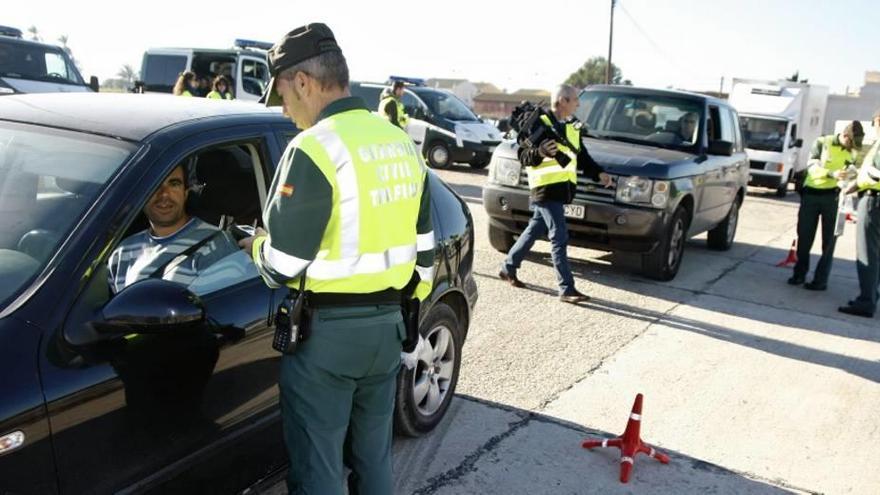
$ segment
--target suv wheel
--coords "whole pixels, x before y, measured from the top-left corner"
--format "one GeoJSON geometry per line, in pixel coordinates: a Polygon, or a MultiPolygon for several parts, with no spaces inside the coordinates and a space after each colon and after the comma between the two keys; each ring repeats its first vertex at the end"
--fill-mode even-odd
{"type": "Polygon", "coordinates": [[[497,227],[490,224],[488,227],[488,232],[490,244],[493,248],[500,252],[505,253],[509,252],[515,242],[513,234],[503,229],[497,227]]]}
{"type": "Polygon", "coordinates": [[[435,141],[430,144],[427,150],[427,159],[431,168],[440,169],[447,169],[451,164],[451,157],[449,149],[447,145],[440,141],[435,141]]]}
{"type": "Polygon", "coordinates": [[[674,213],[668,229],[661,242],[649,253],[642,256],[642,271],[648,278],[664,281],[672,280],[676,275],[680,267],[687,238],[688,219],[686,209],[678,208],[674,213]]]}
{"type": "Polygon", "coordinates": [[[418,361],[416,366],[412,371],[402,366],[397,379],[397,389],[395,409],[395,431],[406,436],[417,437],[434,429],[443,418],[454,395],[460,368],[463,330],[456,314],[453,309],[444,303],[437,303],[430,310],[420,328],[424,340],[422,348],[417,357],[418,361]]]}
{"type": "Polygon", "coordinates": [[[710,249],[722,251],[729,250],[732,246],[734,241],[739,215],[741,201],[738,196],[732,204],[729,212],[725,219],[713,229],[708,232],[707,240],[707,244],[710,249]]]}

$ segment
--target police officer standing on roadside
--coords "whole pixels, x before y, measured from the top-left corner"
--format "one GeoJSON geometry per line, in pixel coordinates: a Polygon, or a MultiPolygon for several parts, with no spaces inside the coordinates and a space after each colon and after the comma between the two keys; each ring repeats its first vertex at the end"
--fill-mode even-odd
{"type": "MultiPolygon", "coordinates": [[[[572,117],[579,105],[577,90],[569,85],[560,85],[552,94],[552,110],[560,128],[555,130],[576,148],[572,149],[549,138],[535,147],[521,147],[518,152],[520,161],[527,171],[531,202],[534,207],[534,213],[528,225],[510,251],[499,273],[499,277],[517,288],[525,287],[517,276],[517,270],[537,239],[547,235],[551,243],[551,254],[559,288],[559,298],[562,302],[577,303],[589,300],[588,296],[577,291],[567,257],[568,232],[563,207],[573,201],[576,189],[578,171],[610,188],[612,180],[592,158],[583,144],[580,123],[572,117]],[[554,158],[561,153],[568,155],[571,161],[564,167],[554,158]]],[[[548,118],[545,124],[552,125],[548,118]]]]}
{"type": "Polygon", "coordinates": [[[290,460],[287,485],[291,493],[330,495],[343,494],[343,462],[353,470],[348,486],[351,494],[392,494],[391,441],[396,378],[400,365],[401,343],[406,334],[401,314],[402,289],[415,286],[415,298],[424,299],[432,288],[434,243],[426,169],[416,148],[407,134],[371,112],[360,98],[350,97],[348,65],[329,27],[316,22],[293,30],[267,52],[272,79],[265,97],[266,106],[281,106],[302,131],[290,142],[276,171],[263,217],[267,230],[240,242],[249,251],[268,286],[298,288],[302,276],[312,311],[310,336],[293,353],[282,357],[280,386],[284,436],[290,460]]]}
{"type": "Polygon", "coordinates": [[[873,125],[878,135],[876,140],[865,158],[856,181],[859,196],[857,230],[857,272],[860,290],[858,297],[838,309],[843,313],[872,318],[876,311],[880,286],[880,109],[873,115],[873,125]]]}
{"type": "Polygon", "coordinates": [[[809,290],[822,291],[826,290],[833,259],[836,242],[835,229],[837,218],[839,187],[837,183],[845,177],[847,166],[854,165],[858,149],[861,145],[864,134],[860,121],[853,121],[838,135],[821,136],[814,142],[808,164],[807,175],[802,189],[797,228],[797,260],[792,277],[787,280],[790,285],[804,284],[809,269],[811,248],[817,231],[820,218],[822,226],[822,255],[817,265],[812,281],[803,286],[809,290]]]}
{"type": "Polygon", "coordinates": [[[379,113],[393,124],[405,131],[408,123],[408,115],[406,114],[404,106],[401,101],[404,91],[404,82],[399,80],[393,82],[392,86],[383,90],[382,97],[378,109],[379,113]]]}

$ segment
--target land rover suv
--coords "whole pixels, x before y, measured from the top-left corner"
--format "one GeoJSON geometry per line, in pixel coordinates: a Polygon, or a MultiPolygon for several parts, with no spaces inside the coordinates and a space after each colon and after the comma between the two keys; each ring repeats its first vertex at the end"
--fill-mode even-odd
{"type": "MultiPolygon", "coordinates": [[[[594,158],[616,180],[613,188],[607,188],[579,174],[575,201],[565,207],[571,244],[601,250],[641,253],[641,269],[646,276],[660,280],[673,280],[680,267],[687,238],[708,231],[708,247],[718,250],[728,250],[734,242],[740,207],[745,196],[749,171],[736,111],[724,101],[700,94],[620,86],[592,86],[579,93],[580,106],[576,114],[586,130],[583,142],[594,158]]],[[[489,239],[495,249],[507,253],[532,216],[526,169],[517,160],[517,144],[507,139],[493,154],[489,168],[488,182],[483,191],[483,204],[489,216],[489,239]]]]}

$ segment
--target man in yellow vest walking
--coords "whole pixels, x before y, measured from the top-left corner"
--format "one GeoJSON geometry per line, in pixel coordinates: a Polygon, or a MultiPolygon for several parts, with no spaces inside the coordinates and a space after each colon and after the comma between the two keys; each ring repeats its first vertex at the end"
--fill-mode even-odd
{"type": "Polygon", "coordinates": [[[833,259],[836,242],[835,229],[840,189],[838,182],[844,178],[848,167],[855,164],[856,155],[865,134],[859,121],[852,121],[841,134],[818,137],[812,148],[806,177],[801,194],[801,202],[798,214],[797,235],[797,260],[793,275],[787,282],[792,285],[804,284],[810,266],[810,252],[821,218],[822,234],[822,254],[816,268],[812,281],[803,285],[806,289],[820,291],[826,290],[833,259]]]}
{"type": "Polygon", "coordinates": [[[406,130],[409,118],[405,111],[404,106],[401,101],[404,91],[404,82],[399,80],[393,82],[392,86],[383,90],[382,97],[379,104],[378,112],[393,124],[402,129],[406,130]]]}
{"type": "MultiPolygon", "coordinates": [[[[577,291],[567,257],[568,232],[564,212],[564,205],[573,202],[576,189],[578,170],[609,188],[613,181],[592,158],[582,143],[581,128],[573,115],[579,105],[577,90],[569,85],[560,85],[552,96],[552,110],[561,128],[556,131],[577,149],[570,149],[564,145],[548,139],[534,148],[521,147],[518,152],[520,161],[527,170],[531,201],[534,208],[534,213],[528,225],[508,254],[499,274],[500,278],[519,288],[525,285],[517,278],[517,270],[537,239],[547,235],[552,245],[552,258],[559,289],[559,297],[562,302],[577,303],[589,300],[588,296],[577,291]],[[560,153],[565,153],[571,159],[564,168],[555,158],[560,153]]],[[[544,124],[553,125],[548,118],[544,124]]]]}
{"type": "Polygon", "coordinates": [[[293,352],[282,357],[280,375],[281,407],[285,442],[289,453],[288,489],[295,494],[342,495],[344,464],[350,467],[349,494],[392,494],[391,452],[393,407],[402,341],[406,334],[400,308],[404,289],[414,287],[414,297],[424,300],[432,288],[434,243],[426,168],[409,136],[370,111],[360,98],[350,97],[348,65],[329,27],[316,22],[293,30],[267,52],[272,78],[264,101],[269,106],[281,106],[303,131],[290,142],[275,172],[263,218],[267,230],[241,242],[249,251],[268,286],[298,288],[302,279],[311,313],[311,334],[293,352]]]}
{"type": "MultiPolygon", "coordinates": [[[[845,306],[839,308],[839,312],[865,317],[873,317],[876,311],[880,286],[880,135],[877,138],[860,168],[856,183],[859,193],[857,232],[857,271],[860,290],[859,295],[845,306]]],[[[880,109],[873,116],[873,127],[880,134],[880,109]]]]}

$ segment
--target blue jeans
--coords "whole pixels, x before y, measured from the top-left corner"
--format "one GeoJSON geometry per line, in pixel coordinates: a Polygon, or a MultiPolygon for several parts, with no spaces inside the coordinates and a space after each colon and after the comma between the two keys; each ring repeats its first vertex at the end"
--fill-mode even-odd
{"type": "Polygon", "coordinates": [[[853,306],[871,313],[876,311],[878,296],[878,285],[880,285],[880,197],[865,196],[860,199],[858,207],[857,240],[857,268],[860,290],[860,295],[853,301],[853,306]]]}
{"type": "Polygon", "coordinates": [[[575,292],[574,279],[568,263],[567,252],[568,233],[564,213],[564,204],[556,201],[534,202],[534,213],[527,227],[509,252],[504,264],[504,271],[512,277],[516,277],[516,272],[525,257],[530,251],[535,241],[548,234],[552,248],[551,253],[558,284],[560,295],[569,295],[575,292]]]}

